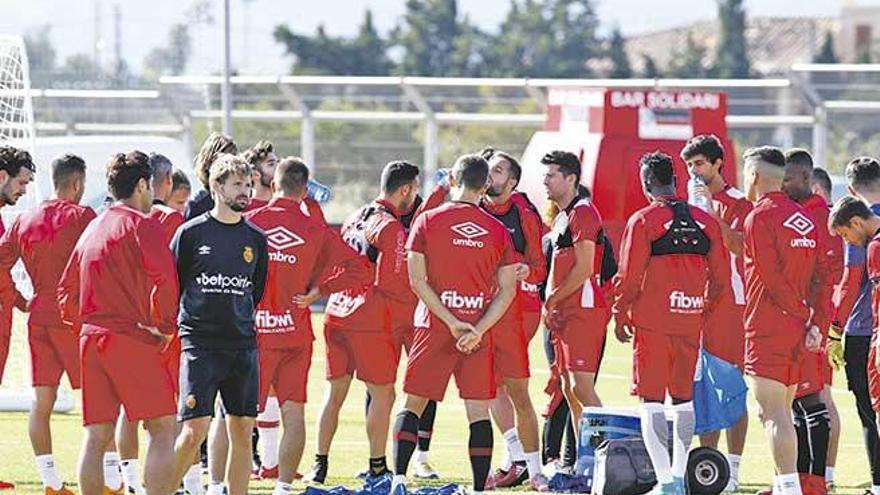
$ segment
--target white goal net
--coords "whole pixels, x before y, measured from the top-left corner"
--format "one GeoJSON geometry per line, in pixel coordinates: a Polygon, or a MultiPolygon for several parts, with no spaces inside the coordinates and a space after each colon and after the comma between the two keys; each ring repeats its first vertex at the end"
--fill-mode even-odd
{"type": "MultiPolygon", "coordinates": [[[[28,61],[24,40],[21,36],[0,34],[0,144],[25,149],[33,153],[35,142],[35,131],[28,61]]],[[[15,311],[9,355],[0,392],[0,410],[29,410],[32,396],[30,359],[27,342],[26,316],[15,311]]],[[[17,201],[16,205],[2,207],[3,223],[8,226],[19,212],[35,206],[42,198],[36,180],[28,186],[28,193],[17,201]]],[[[27,297],[31,297],[33,292],[30,281],[20,262],[13,272],[17,287],[27,297]]],[[[63,389],[55,409],[68,410],[73,407],[73,395],[63,389]]],[[[39,173],[48,173],[46,164],[37,164],[39,173]]]]}

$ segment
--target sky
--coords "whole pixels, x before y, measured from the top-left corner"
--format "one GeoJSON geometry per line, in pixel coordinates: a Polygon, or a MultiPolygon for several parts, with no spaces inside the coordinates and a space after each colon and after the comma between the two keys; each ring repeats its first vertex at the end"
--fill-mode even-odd
{"type": "MultiPolygon", "coordinates": [[[[42,25],[51,24],[51,37],[55,45],[59,64],[69,55],[80,53],[93,54],[97,39],[102,61],[109,66],[113,59],[115,34],[114,9],[118,6],[121,31],[121,51],[129,66],[139,73],[145,56],[152,48],[165,44],[170,24],[183,21],[192,0],[0,0],[0,33],[23,34],[42,25]]],[[[405,0],[231,0],[232,52],[233,66],[247,74],[276,74],[288,72],[291,61],[271,36],[276,24],[285,23],[297,33],[313,33],[321,23],[330,35],[344,36],[355,34],[367,8],[372,10],[377,29],[384,34],[398,23],[405,9],[405,0]]],[[[715,0],[598,0],[594,2],[604,32],[618,26],[626,36],[676,27],[696,21],[715,18],[717,9],[715,0]]],[[[194,50],[188,70],[189,74],[206,74],[218,71],[222,60],[222,1],[211,0],[215,20],[214,25],[200,25],[194,28],[194,50]]],[[[459,0],[460,12],[488,31],[495,31],[509,8],[510,0],[459,0]]],[[[880,0],[798,0],[799,16],[837,16],[842,3],[877,4],[880,0]]],[[[791,16],[791,0],[745,0],[748,14],[755,16],[791,16]]]]}

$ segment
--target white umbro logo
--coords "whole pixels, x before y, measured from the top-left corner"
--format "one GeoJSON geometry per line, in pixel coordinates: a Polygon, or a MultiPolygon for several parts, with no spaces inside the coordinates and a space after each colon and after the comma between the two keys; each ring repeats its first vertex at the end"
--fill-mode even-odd
{"type": "Polygon", "coordinates": [[[201,245],[198,249],[198,254],[201,255],[210,255],[211,253],[211,247],[207,245],[201,245]]]}
{"type": "Polygon", "coordinates": [[[484,243],[474,239],[488,234],[487,230],[475,223],[469,221],[452,226],[451,230],[465,239],[458,238],[452,240],[452,245],[467,247],[484,247],[484,243]]]}
{"type": "Polygon", "coordinates": [[[452,230],[457,233],[468,239],[472,239],[488,234],[488,231],[473,222],[467,222],[458,224],[451,227],[452,230]]]}
{"type": "Polygon", "coordinates": [[[303,239],[294,233],[282,226],[278,226],[265,231],[268,245],[274,249],[280,251],[306,243],[303,239]]]}
{"type": "Polygon", "coordinates": [[[804,236],[813,231],[814,225],[812,221],[800,212],[796,212],[787,219],[783,224],[783,226],[793,230],[799,234],[804,236]]]}

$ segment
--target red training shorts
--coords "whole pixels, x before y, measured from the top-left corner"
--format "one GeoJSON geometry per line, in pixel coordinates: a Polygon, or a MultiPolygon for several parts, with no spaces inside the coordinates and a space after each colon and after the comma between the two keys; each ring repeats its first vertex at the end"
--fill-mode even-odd
{"type": "Polygon", "coordinates": [[[871,337],[867,366],[866,365],[868,384],[868,388],[871,401],[872,409],[876,412],[880,413],[880,372],[876,364],[877,355],[876,338],[876,332],[871,337]]]}
{"type": "Polygon", "coordinates": [[[166,350],[162,354],[169,374],[173,379],[173,388],[174,386],[175,398],[179,393],[180,361],[181,361],[181,343],[178,335],[174,335],[166,350]]]}
{"type": "Polygon", "coordinates": [[[286,401],[305,403],[307,399],[307,389],[308,375],[312,359],[312,342],[310,341],[302,345],[291,348],[259,348],[260,382],[259,399],[259,410],[263,412],[270,389],[273,386],[280,406],[286,401]]]}
{"type": "Polygon", "coordinates": [[[62,375],[66,372],[72,389],[80,389],[80,366],[78,338],[69,328],[64,326],[53,328],[42,326],[29,326],[28,339],[30,351],[32,372],[32,386],[37,387],[43,386],[52,387],[57,387],[60,383],[62,375]]]}
{"type": "Polygon", "coordinates": [[[691,401],[693,393],[693,384],[699,349],[699,335],[669,335],[638,328],[635,330],[633,367],[633,393],[644,400],[664,402],[667,392],[672,398],[684,401],[691,401]]]}
{"type": "Polygon", "coordinates": [[[806,353],[803,339],[790,340],[785,342],[773,337],[747,337],[745,341],[744,374],[777,381],[787,386],[797,385],[800,381],[801,366],[806,353]]]}
{"type": "Polygon", "coordinates": [[[495,398],[496,384],[494,373],[494,367],[492,333],[488,332],[483,338],[479,348],[471,354],[467,355],[457,350],[455,339],[445,325],[441,324],[430,328],[416,328],[413,345],[408,359],[404,387],[406,393],[442,402],[450,377],[454,375],[461,399],[470,400],[490,400],[495,398]]]}
{"type": "Polygon", "coordinates": [[[499,386],[503,383],[503,379],[520,379],[529,378],[528,342],[525,332],[523,314],[516,308],[510,308],[492,328],[491,332],[493,344],[494,364],[499,386]]]}
{"type": "Polygon", "coordinates": [[[744,362],[745,334],[744,329],[740,327],[735,331],[730,328],[719,328],[714,330],[706,326],[703,333],[703,346],[710,354],[736,366],[742,371],[744,362]]]}
{"type": "Polygon", "coordinates": [[[563,312],[557,320],[558,325],[554,330],[558,336],[557,359],[562,370],[573,372],[597,373],[603,355],[608,323],[610,316],[610,310],[606,308],[579,309],[579,308],[563,312]]]}
{"type": "Polygon", "coordinates": [[[806,351],[803,355],[802,364],[799,377],[799,382],[796,391],[795,398],[801,398],[812,394],[821,392],[825,386],[825,366],[827,363],[827,354],[824,352],[814,352],[806,351]]]}
{"type": "Polygon", "coordinates": [[[346,331],[326,324],[324,331],[326,345],[326,376],[329,381],[348,375],[356,375],[358,379],[364,382],[379,385],[389,384],[395,382],[398,357],[391,335],[382,331],[369,332],[359,331],[346,331]]]}
{"type": "Polygon", "coordinates": [[[129,421],[145,420],[166,416],[173,416],[176,412],[172,379],[158,346],[146,343],[122,334],[106,333],[80,336],[80,355],[82,374],[83,424],[87,425],[103,423],[115,423],[121,404],[129,421]]]}

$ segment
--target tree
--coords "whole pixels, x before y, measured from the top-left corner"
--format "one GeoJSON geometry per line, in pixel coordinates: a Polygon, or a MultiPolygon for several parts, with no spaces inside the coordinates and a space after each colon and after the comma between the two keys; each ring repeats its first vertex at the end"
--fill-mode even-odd
{"type": "Polygon", "coordinates": [[[708,72],[703,62],[706,54],[706,48],[696,42],[693,37],[690,31],[687,36],[685,50],[682,52],[675,51],[672,58],[668,72],[671,77],[680,78],[699,78],[706,77],[708,72]]]}
{"type": "Polygon", "coordinates": [[[358,35],[352,42],[352,49],[354,52],[356,65],[360,68],[359,73],[363,75],[385,75],[390,74],[392,64],[387,55],[388,43],[379,35],[374,26],[372,13],[368,8],[365,13],[364,21],[360,27],[358,35]]]}
{"type": "Polygon", "coordinates": [[[457,72],[455,66],[456,38],[462,33],[463,27],[458,19],[457,0],[407,0],[403,24],[397,28],[394,36],[396,45],[403,49],[403,57],[397,72],[408,75],[431,76],[453,75],[457,72]]]}
{"type": "Polygon", "coordinates": [[[656,64],[655,60],[650,56],[642,53],[643,66],[642,77],[647,78],[656,78],[663,77],[659,69],[656,64]]]}
{"type": "Polygon", "coordinates": [[[716,48],[714,72],[721,78],[745,78],[750,76],[750,65],[747,50],[747,41],[745,35],[745,11],[743,7],[743,0],[718,0],[718,16],[720,24],[720,34],[718,43],[716,48]]]}
{"type": "Polygon", "coordinates": [[[824,38],[823,43],[818,53],[814,56],[813,61],[815,63],[838,63],[838,60],[834,50],[833,41],[833,36],[831,32],[827,31],[824,38]]]}
{"type": "Polygon", "coordinates": [[[91,56],[83,54],[77,54],[69,56],[65,61],[65,64],[58,69],[56,73],[58,80],[69,83],[90,81],[90,82],[105,78],[103,71],[95,62],[91,56]]]}
{"type": "Polygon", "coordinates": [[[179,23],[173,25],[169,31],[167,46],[155,48],[149,52],[144,61],[144,72],[148,78],[157,78],[162,75],[180,75],[185,71],[191,52],[191,39],[187,24],[179,23]]]}
{"type": "Polygon", "coordinates": [[[47,24],[34,30],[30,31],[24,35],[24,40],[27,52],[31,82],[32,86],[37,87],[45,87],[50,85],[55,69],[56,57],[56,53],[51,41],[50,36],[51,25],[47,24]]]}
{"type": "Polygon", "coordinates": [[[872,54],[869,48],[865,48],[859,52],[856,59],[856,63],[865,64],[872,63],[872,54]]]}
{"type": "Polygon", "coordinates": [[[632,77],[632,70],[625,48],[625,41],[619,29],[615,28],[612,33],[609,43],[609,56],[613,67],[610,76],[612,78],[627,79],[632,77]]]}

